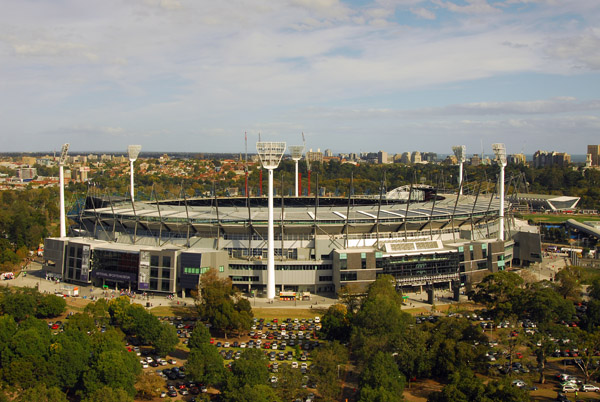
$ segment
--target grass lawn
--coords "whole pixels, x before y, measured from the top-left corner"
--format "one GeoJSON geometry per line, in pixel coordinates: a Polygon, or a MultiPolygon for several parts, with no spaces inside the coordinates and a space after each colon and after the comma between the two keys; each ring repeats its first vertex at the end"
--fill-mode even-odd
{"type": "Polygon", "coordinates": [[[313,319],[317,316],[321,316],[325,313],[326,309],[311,308],[313,309],[289,308],[253,308],[254,317],[259,318],[257,319],[263,318],[268,321],[272,320],[273,318],[277,318],[280,320],[288,318],[308,319],[312,318],[313,319]]]}
{"type": "Polygon", "coordinates": [[[525,215],[522,215],[522,218],[526,220],[532,220],[536,223],[563,223],[569,219],[573,219],[580,222],[589,221],[600,221],[600,216],[596,215],[580,215],[566,214],[562,215],[546,214],[529,214],[525,215]]]}

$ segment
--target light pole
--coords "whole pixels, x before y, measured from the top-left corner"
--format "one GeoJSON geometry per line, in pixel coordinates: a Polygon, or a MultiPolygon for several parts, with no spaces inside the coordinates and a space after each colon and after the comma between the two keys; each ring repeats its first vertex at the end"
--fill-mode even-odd
{"type": "Polygon", "coordinates": [[[286,148],[286,142],[257,142],[256,146],[262,165],[268,172],[268,243],[267,266],[267,298],[272,301],[275,296],[274,240],[273,205],[273,170],[278,167],[286,148]]]}
{"type": "Polygon", "coordinates": [[[128,148],[128,153],[130,164],[130,178],[131,185],[130,187],[131,197],[132,203],[134,200],[134,163],[136,159],[137,159],[142,147],[141,145],[129,145],[128,148]]]}
{"type": "Polygon", "coordinates": [[[66,237],[66,218],[65,211],[64,188],[64,166],[66,159],[69,147],[69,143],[65,143],[62,147],[61,154],[59,160],[59,184],[60,188],[59,192],[60,202],[60,237],[62,238],[66,237]]]}
{"type": "Polygon", "coordinates": [[[459,166],[459,180],[458,185],[459,191],[459,195],[462,195],[463,167],[463,165],[466,159],[466,147],[465,145],[461,145],[459,146],[453,146],[452,149],[457,159],[459,166]]]}
{"type": "Polygon", "coordinates": [[[304,151],[304,146],[301,146],[297,145],[295,146],[290,146],[290,151],[292,158],[292,159],[295,163],[295,195],[296,199],[299,195],[298,174],[298,165],[299,161],[302,157],[303,149],[304,151]]]}
{"type": "Polygon", "coordinates": [[[500,199],[499,218],[499,240],[504,240],[504,184],[505,168],[507,164],[505,144],[501,143],[491,144],[496,157],[496,160],[500,167],[499,190],[500,199]]]}

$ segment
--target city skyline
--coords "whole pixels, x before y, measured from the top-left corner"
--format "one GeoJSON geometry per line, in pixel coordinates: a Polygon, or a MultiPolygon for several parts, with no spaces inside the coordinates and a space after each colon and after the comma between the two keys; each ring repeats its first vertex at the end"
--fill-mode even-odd
{"type": "Polygon", "coordinates": [[[93,1],[82,4],[73,0],[30,2],[7,0],[0,21],[0,72],[3,77],[0,94],[0,152],[30,152],[57,149],[68,141],[74,152],[94,149],[117,152],[136,142],[143,145],[143,152],[244,152],[244,132],[252,151],[260,133],[263,141],[285,141],[290,145],[302,144],[302,131],[306,138],[306,149],[330,149],[337,153],[385,150],[389,153],[418,150],[449,154],[453,145],[466,144],[468,154],[491,153],[491,143],[504,142],[509,154],[558,149],[574,155],[585,154],[588,144],[596,144],[600,125],[600,35],[596,23],[600,16],[600,3],[593,0],[562,2],[547,0],[387,0],[368,1],[292,0],[273,3],[239,2],[235,5],[177,0],[93,1]]]}

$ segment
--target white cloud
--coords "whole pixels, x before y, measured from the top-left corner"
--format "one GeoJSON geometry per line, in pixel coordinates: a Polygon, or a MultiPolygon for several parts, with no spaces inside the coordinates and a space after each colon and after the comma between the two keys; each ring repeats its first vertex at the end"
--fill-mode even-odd
{"type": "Polygon", "coordinates": [[[429,10],[425,8],[421,7],[419,8],[411,8],[410,11],[415,15],[424,19],[430,20],[434,20],[437,18],[436,17],[435,13],[430,10],[429,10]]]}
{"type": "Polygon", "coordinates": [[[432,0],[433,3],[450,11],[459,13],[470,14],[478,14],[499,13],[500,11],[499,9],[489,4],[487,0],[467,0],[465,5],[460,5],[450,1],[436,0],[432,0]]]}

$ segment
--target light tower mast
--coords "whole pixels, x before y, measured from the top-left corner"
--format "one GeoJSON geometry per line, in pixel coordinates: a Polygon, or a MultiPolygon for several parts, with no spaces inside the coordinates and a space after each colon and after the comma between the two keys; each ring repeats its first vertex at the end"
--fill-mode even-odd
{"type": "Polygon", "coordinates": [[[128,153],[130,164],[130,180],[131,186],[130,184],[131,201],[134,202],[134,163],[137,159],[141,150],[142,146],[140,145],[128,145],[128,153]]]}
{"type": "Polygon", "coordinates": [[[505,144],[501,143],[492,144],[493,151],[496,157],[496,161],[497,161],[500,167],[499,190],[500,201],[499,216],[499,240],[504,240],[504,188],[505,168],[507,164],[506,151],[505,144]]]}
{"type": "Polygon", "coordinates": [[[60,201],[60,237],[62,238],[66,237],[66,218],[65,211],[64,188],[64,164],[65,164],[69,147],[69,143],[65,143],[62,147],[61,154],[59,160],[59,179],[60,191],[59,195],[60,201]]]}
{"type": "Polygon", "coordinates": [[[463,185],[462,187],[463,177],[463,165],[466,159],[466,147],[465,145],[462,145],[458,146],[453,146],[452,149],[457,159],[459,166],[459,180],[458,185],[459,191],[459,195],[462,195],[462,191],[463,185]]]}
{"type": "Polygon", "coordinates": [[[274,252],[274,229],[273,212],[274,208],[273,203],[273,170],[277,168],[286,149],[286,142],[257,142],[256,146],[262,165],[268,172],[268,244],[267,267],[267,298],[271,300],[275,298],[275,275],[274,252]]]}
{"type": "Polygon", "coordinates": [[[299,189],[298,180],[299,176],[298,167],[299,161],[302,157],[303,149],[304,151],[304,146],[294,145],[296,146],[290,146],[290,151],[292,159],[295,163],[295,196],[298,197],[299,195],[299,189]]]}

